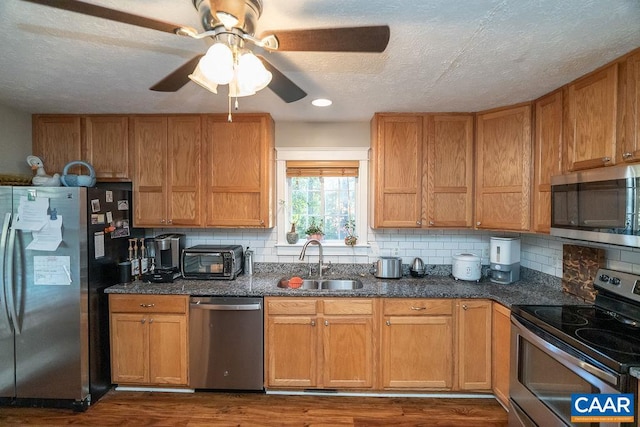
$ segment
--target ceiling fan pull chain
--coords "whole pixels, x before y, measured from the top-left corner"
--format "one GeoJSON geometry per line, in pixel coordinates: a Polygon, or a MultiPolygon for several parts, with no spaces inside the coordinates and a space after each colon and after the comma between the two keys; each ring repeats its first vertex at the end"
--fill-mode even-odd
{"type": "Polygon", "coordinates": [[[230,123],[232,122],[231,105],[231,97],[228,97],[228,122],[230,123]]]}

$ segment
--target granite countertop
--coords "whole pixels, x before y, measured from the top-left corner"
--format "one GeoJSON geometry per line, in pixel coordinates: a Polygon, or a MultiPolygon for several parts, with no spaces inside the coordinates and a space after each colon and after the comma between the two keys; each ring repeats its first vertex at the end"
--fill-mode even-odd
{"type": "Polygon", "coordinates": [[[552,305],[585,303],[582,299],[563,292],[558,278],[542,274],[523,274],[522,279],[511,284],[495,284],[484,278],[479,282],[459,281],[448,275],[438,274],[430,274],[422,278],[408,277],[397,279],[380,279],[365,271],[334,271],[324,277],[328,279],[347,278],[356,278],[363,283],[363,288],[352,290],[311,290],[280,288],[276,285],[282,277],[288,278],[299,273],[278,267],[279,272],[266,268],[250,276],[240,274],[235,280],[192,280],[178,279],[173,283],[145,283],[138,281],[128,284],[119,284],[106,289],[105,293],[136,294],[165,294],[203,296],[269,296],[342,297],[431,298],[476,298],[491,299],[508,307],[518,304],[539,304],[552,305]]]}

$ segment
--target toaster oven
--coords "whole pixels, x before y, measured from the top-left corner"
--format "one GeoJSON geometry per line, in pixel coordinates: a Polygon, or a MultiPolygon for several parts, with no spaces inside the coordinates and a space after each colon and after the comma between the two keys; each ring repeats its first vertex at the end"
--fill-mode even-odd
{"type": "Polygon", "coordinates": [[[183,249],[181,260],[181,271],[183,278],[187,279],[204,280],[232,280],[243,271],[243,250],[241,245],[230,245],[226,246],[214,245],[197,245],[183,249]]]}

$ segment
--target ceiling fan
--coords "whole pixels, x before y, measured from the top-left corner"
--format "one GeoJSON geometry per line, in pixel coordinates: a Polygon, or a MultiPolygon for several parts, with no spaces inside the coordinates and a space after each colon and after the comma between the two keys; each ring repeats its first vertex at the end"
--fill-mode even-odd
{"type": "MultiPolygon", "coordinates": [[[[270,31],[254,37],[257,22],[262,12],[262,0],[192,0],[194,6],[198,11],[204,31],[200,32],[193,28],[137,15],[77,0],[22,0],[29,2],[114,21],[197,39],[211,38],[237,49],[271,51],[367,52],[383,52],[386,48],[391,33],[388,25],[275,31],[270,31]]],[[[268,87],[283,100],[288,103],[302,99],[308,94],[258,53],[257,55],[266,69],[272,74],[268,87]]],[[[155,91],[170,92],[176,91],[190,81],[190,74],[194,72],[204,54],[199,54],[175,70],[150,88],[155,91]]]]}

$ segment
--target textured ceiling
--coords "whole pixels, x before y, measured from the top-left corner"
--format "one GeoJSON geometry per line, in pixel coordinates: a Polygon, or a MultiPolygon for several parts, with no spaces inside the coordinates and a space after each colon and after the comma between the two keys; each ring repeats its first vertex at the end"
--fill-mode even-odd
{"type": "MultiPolygon", "coordinates": [[[[376,111],[477,111],[532,100],[640,46],[640,0],[427,0],[421,1],[391,0],[263,0],[264,9],[256,33],[270,30],[389,24],[391,31],[390,44],[384,53],[270,53],[268,59],[309,94],[306,98],[287,105],[267,88],[254,96],[240,99],[240,112],[270,112],[277,121],[368,121],[376,111]],[[329,97],[335,102],[330,108],[319,109],[309,104],[315,97],[329,97]]],[[[0,0],[0,104],[31,113],[164,113],[227,112],[225,90],[216,96],[190,82],[176,93],[158,93],[147,89],[195,55],[205,51],[209,43],[15,0],[0,0]]],[[[84,0],[157,19],[200,28],[197,13],[190,0],[84,0]]]]}

